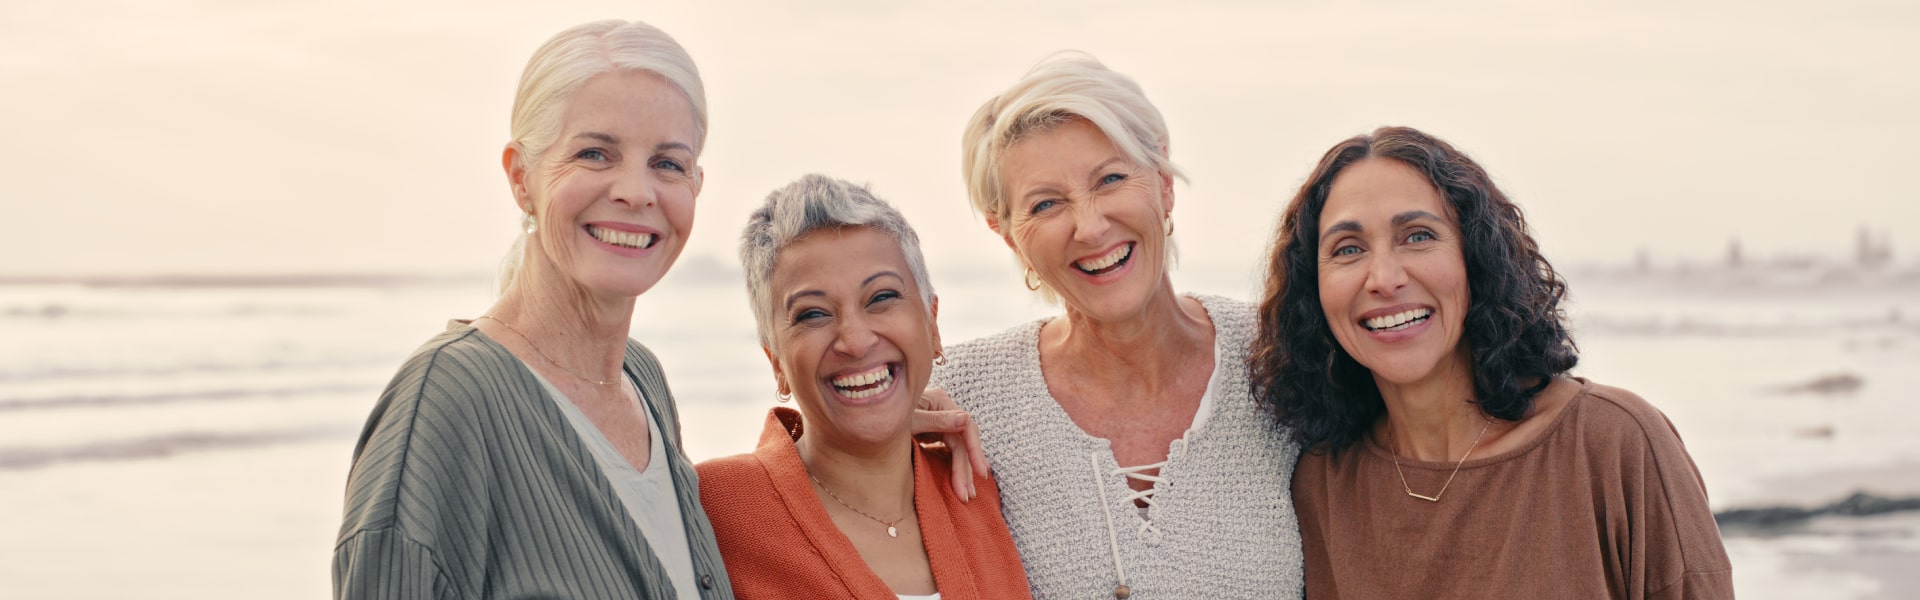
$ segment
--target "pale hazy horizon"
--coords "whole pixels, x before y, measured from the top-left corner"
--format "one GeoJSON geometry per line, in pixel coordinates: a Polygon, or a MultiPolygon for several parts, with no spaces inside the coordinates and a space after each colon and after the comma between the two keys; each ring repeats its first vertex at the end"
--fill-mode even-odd
{"type": "Polygon", "coordinates": [[[517,216],[498,166],[514,83],[528,55],[552,33],[597,18],[643,19],[673,34],[695,57],[707,83],[712,123],[695,231],[685,255],[731,263],[739,225],[768,191],[808,171],[869,182],[919,228],[933,269],[1011,260],[967,206],[959,176],[958,132],[975,108],[1053,50],[1083,49],[1139,81],[1170,122],[1173,159],[1190,174],[1174,209],[1185,265],[1245,269],[1259,262],[1277,212],[1328,146],[1381,125],[1414,125],[1466,149],[1524,209],[1550,257],[1560,263],[1627,263],[1643,248],[1657,259],[1712,261],[1737,237],[1748,257],[1807,254],[1847,260],[1860,226],[1891,240],[1897,263],[1920,260],[1920,201],[1907,182],[1920,148],[1920,6],[1898,2],[1517,3],[1208,3],[1114,2],[1065,6],[976,3],[905,6],[889,2],[820,4],[575,2],[252,3],[91,1],[0,4],[0,84],[11,116],[0,155],[7,233],[0,236],[0,276],[187,273],[487,272],[509,246],[517,216]]]}

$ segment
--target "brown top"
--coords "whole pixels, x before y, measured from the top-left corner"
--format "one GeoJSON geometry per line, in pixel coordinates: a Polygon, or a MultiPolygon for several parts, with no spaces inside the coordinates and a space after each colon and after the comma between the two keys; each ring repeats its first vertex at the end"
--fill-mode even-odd
{"type": "MultiPolygon", "coordinates": [[[[783,407],[771,410],[755,452],[707,461],[698,465],[701,501],[711,522],[737,598],[830,598],[894,600],[897,595],[868,567],[848,538],[837,528],[816,494],[794,444],[800,432],[800,413],[783,407]]],[[[921,448],[913,459],[915,512],[934,579],[943,600],[1029,598],[1028,584],[1019,556],[1001,514],[998,490],[991,478],[975,478],[978,497],[964,504],[951,490],[949,462],[921,448]]]]}
{"type": "MultiPolygon", "coordinates": [[[[1308,598],[1733,598],[1731,569],[1698,472],[1675,430],[1662,413],[1633,393],[1584,380],[1557,380],[1541,393],[1571,396],[1553,425],[1536,439],[1513,451],[1464,463],[1439,504],[1407,496],[1387,449],[1370,436],[1337,454],[1308,453],[1300,459],[1292,484],[1305,549],[1308,598]]],[[[1456,465],[1400,459],[1400,464],[1413,491],[1430,494],[1439,489],[1456,465]]]]}

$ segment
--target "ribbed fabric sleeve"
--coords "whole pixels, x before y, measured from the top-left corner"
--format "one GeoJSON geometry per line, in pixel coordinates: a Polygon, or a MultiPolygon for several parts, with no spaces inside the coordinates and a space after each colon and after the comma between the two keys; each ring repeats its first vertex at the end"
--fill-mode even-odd
{"type": "Polygon", "coordinates": [[[1205,425],[1172,442],[1149,516],[1153,526],[1147,529],[1128,495],[1133,493],[1112,454],[1110,443],[1081,431],[1050,395],[1039,358],[1039,333],[1044,320],[947,348],[948,365],[935,371],[933,385],[944,389],[974,417],[1000,490],[1005,519],[1020,551],[1035,598],[1112,598],[1123,569],[1133,598],[1298,598],[1302,592],[1302,561],[1299,531],[1288,489],[1298,449],[1252,396],[1245,358],[1257,324],[1250,304],[1222,297],[1195,296],[1207,310],[1216,338],[1217,393],[1205,425]]]}
{"type": "Polygon", "coordinates": [[[1338,453],[1305,455],[1300,461],[1293,487],[1306,545],[1308,595],[1315,598],[1605,598],[1626,599],[1733,598],[1731,568],[1710,509],[1703,483],[1671,423],[1652,405],[1628,391],[1579,380],[1557,380],[1541,394],[1567,399],[1549,430],[1520,448],[1457,465],[1451,462],[1400,461],[1398,470],[1389,451],[1371,436],[1338,453]],[[1451,479],[1440,502],[1408,497],[1399,473],[1414,490],[1430,494],[1451,479]]]}
{"type": "MultiPolygon", "coordinates": [[[[336,598],[675,598],[671,582],[582,440],[524,364],[476,329],[457,323],[422,347],[402,366],[375,407],[357,445],[347,487],[345,516],[335,554],[333,570],[336,598]]],[[[732,598],[708,522],[699,508],[697,475],[681,450],[677,412],[654,355],[630,340],[623,369],[654,402],[665,426],[663,436],[695,566],[706,599],[732,598]]]]}

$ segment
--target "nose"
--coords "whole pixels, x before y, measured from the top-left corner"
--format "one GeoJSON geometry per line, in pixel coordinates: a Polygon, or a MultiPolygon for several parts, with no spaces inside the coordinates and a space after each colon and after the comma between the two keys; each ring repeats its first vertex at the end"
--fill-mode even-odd
{"type": "Polygon", "coordinates": [[[1097,200],[1093,198],[1088,198],[1073,205],[1074,238],[1076,242],[1091,244],[1100,242],[1109,227],[1107,216],[1097,200]]]}
{"type": "Polygon", "coordinates": [[[850,358],[859,358],[864,356],[878,344],[878,337],[867,322],[863,312],[856,310],[840,319],[837,328],[832,350],[837,353],[850,358]]]}
{"type": "Polygon", "coordinates": [[[1394,251],[1373,253],[1369,258],[1366,291],[1372,295],[1382,297],[1393,297],[1408,281],[1408,276],[1404,265],[1394,251]]]}
{"type": "Polygon", "coordinates": [[[609,191],[611,198],[614,202],[628,205],[635,208],[654,206],[657,202],[658,191],[656,183],[649,170],[644,164],[637,164],[630,167],[621,169],[609,191]]]}

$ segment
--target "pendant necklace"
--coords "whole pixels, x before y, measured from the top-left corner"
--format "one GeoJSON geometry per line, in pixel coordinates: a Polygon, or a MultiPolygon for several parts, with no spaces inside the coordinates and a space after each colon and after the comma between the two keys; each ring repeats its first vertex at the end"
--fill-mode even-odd
{"type": "Polygon", "coordinates": [[[1485,419],[1485,424],[1473,443],[1454,468],[1441,489],[1431,496],[1415,493],[1408,484],[1398,458],[1398,453],[1393,440],[1391,418],[1387,422],[1387,440],[1394,465],[1407,495],[1419,499],[1437,503],[1440,499],[1462,466],[1469,458],[1492,424],[1492,418],[1485,419]]]}
{"type": "Polygon", "coordinates": [[[848,503],[834,492],[819,479],[809,472],[809,478],[832,498],[847,508],[869,519],[886,526],[888,535],[894,538],[898,537],[897,523],[905,519],[905,516],[889,521],[876,517],[857,508],[848,503]]]}

